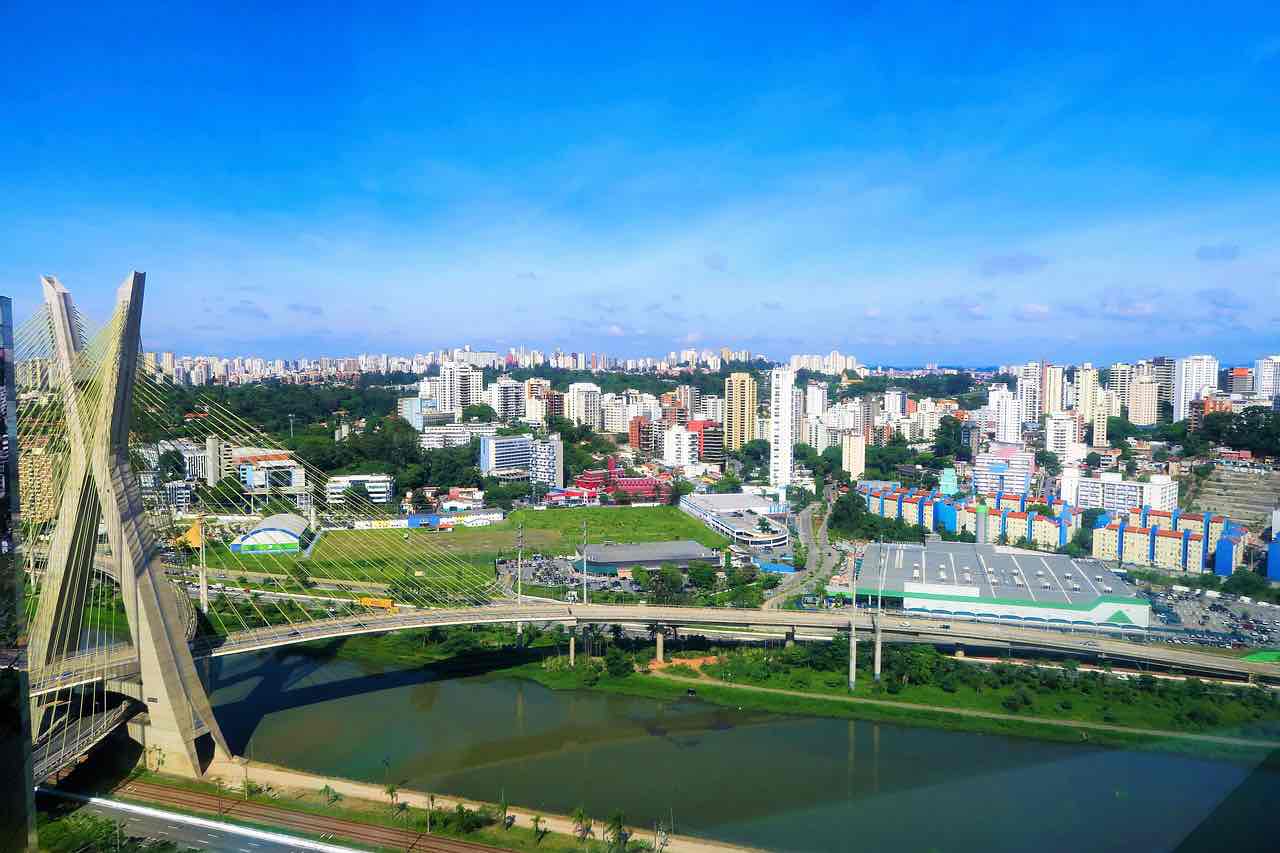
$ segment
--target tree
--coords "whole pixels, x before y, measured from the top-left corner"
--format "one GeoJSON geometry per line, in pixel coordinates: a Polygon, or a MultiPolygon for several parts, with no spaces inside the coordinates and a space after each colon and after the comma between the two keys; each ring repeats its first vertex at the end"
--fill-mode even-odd
{"type": "Polygon", "coordinates": [[[720,494],[733,493],[740,493],[742,490],[742,480],[732,473],[728,473],[723,476],[709,488],[711,492],[720,494]]]}
{"type": "Polygon", "coordinates": [[[542,826],[544,819],[541,815],[534,815],[531,819],[531,824],[535,834],[535,845],[539,845],[546,833],[542,826]]]}
{"type": "Polygon", "coordinates": [[[357,481],[342,491],[344,505],[349,507],[354,506],[360,506],[369,502],[370,498],[367,488],[363,482],[357,481]]]}
{"type": "Polygon", "coordinates": [[[699,563],[694,563],[689,566],[688,573],[688,579],[691,584],[699,589],[708,591],[714,588],[716,580],[716,569],[712,566],[699,563]]]}
{"type": "Polygon", "coordinates": [[[178,450],[165,450],[159,457],[155,472],[160,482],[168,482],[186,479],[186,467],[183,455],[178,450]]]}
{"type": "Polygon", "coordinates": [[[384,788],[384,792],[389,798],[393,810],[398,800],[398,786],[394,783],[387,783],[384,788]]]}
{"type": "Polygon", "coordinates": [[[969,460],[971,456],[970,448],[963,440],[961,426],[961,422],[949,415],[941,418],[934,440],[934,453],[940,457],[946,456],[961,460],[969,460]]]}
{"type": "Polygon", "coordinates": [[[463,421],[474,421],[491,422],[497,420],[497,415],[494,409],[490,406],[486,404],[472,404],[463,408],[462,415],[463,421]]]}
{"type": "Polygon", "coordinates": [[[576,807],[571,815],[571,820],[575,828],[575,832],[581,841],[585,842],[586,838],[592,834],[593,821],[585,810],[584,806],[580,805],[576,807]]]}
{"type": "Polygon", "coordinates": [[[1096,469],[1100,467],[1102,463],[1102,458],[1100,454],[1095,451],[1091,451],[1086,456],[1085,461],[1087,466],[1092,469],[1096,469]]]}
{"type": "Polygon", "coordinates": [[[327,806],[332,806],[342,799],[343,795],[327,784],[321,789],[321,793],[325,800],[327,806]]]}
{"type": "Polygon", "coordinates": [[[1056,476],[1061,473],[1061,465],[1058,457],[1054,452],[1047,450],[1038,450],[1035,455],[1035,461],[1038,466],[1043,467],[1050,476],[1056,476]]]}
{"type": "Polygon", "coordinates": [[[610,678],[622,678],[632,675],[634,667],[628,655],[615,645],[611,645],[605,655],[605,666],[610,678]]]}
{"type": "Polygon", "coordinates": [[[626,851],[628,837],[625,825],[625,816],[622,811],[616,810],[610,816],[605,829],[605,837],[609,844],[610,851],[626,851]]]}

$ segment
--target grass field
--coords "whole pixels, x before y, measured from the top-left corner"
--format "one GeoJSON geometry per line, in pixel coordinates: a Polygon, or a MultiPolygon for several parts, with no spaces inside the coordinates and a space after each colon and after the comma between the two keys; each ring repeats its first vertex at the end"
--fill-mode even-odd
{"type": "Polygon", "coordinates": [[[540,511],[519,510],[500,524],[474,528],[458,527],[448,532],[412,529],[325,531],[306,559],[298,555],[237,555],[221,544],[207,549],[208,565],[231,572],[242,571],[284,574],[296,569],[316,578],[379,580],[408,571],[440,572],[443,568],[456,573],[461,562],[490,577],[494,558],[515,555],[517,526],[523,522],[526,554],[565,555],[576,552],[584,519],[590,542],[628,543],[691,539],[709,547],[725,547],[728,541],[675,507],[642,507],[608,508],[589,507],[540,511]]]}

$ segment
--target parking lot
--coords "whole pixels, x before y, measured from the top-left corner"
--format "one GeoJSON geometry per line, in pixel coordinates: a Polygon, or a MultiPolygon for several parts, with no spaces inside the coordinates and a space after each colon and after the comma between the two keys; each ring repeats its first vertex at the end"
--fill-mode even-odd
{"type": "Polygon", "coordinates": [[[1230,648],[1252,647],[1269,648],[1280,645],[1280,607],[1254,602],[1244,602],[1232,596],[1224,595],[1216,598],[1194,591],[1156,590],[1149,593],[1153,614],[1153,625],[1171,632],[1171,642],[1230,648]]]}

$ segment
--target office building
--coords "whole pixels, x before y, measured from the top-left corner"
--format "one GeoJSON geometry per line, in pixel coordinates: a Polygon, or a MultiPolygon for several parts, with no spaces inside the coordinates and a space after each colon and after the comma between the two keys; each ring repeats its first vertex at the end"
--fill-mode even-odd
{"type": "Polygon", "coordinates": [[[772,487],[783,490],[791,484],[794,437],[794,373],[788,368],[779,367],[772,370],[770,376],[770,473],[769,482],[772,487]]]}
{"type": "Polygon", "coordinates": [[[859,433],[847,432],[841,437],[842,469],[854,480],[861,478],[865,470],[866,441],[864,436],[859,433]]]}
{"type": "Polygon", "coordinates": [[[395,478],[388,474],[357,474],[328,477],[325,488],[325,496],[329,507],[347,504],[346,493],[350,490],[363,488],[371,503],[389,503],[395,498],[395,478]]]}
{"type": "Polygon", "coordinates": [[[505,436],[481,436],[479,441],[478,466],[482,475],[489,476],[499,471],[506,472],[517,470],[528,471],[531,463],[533,439],[529,434],[505,436]]]}
{"type": "Polygon", "coordinates": [[[697,436],[698,440],[697,448],[699,461],[706,464],[717,465],[723,465],[725,458],[723,429],[719,423],[708,419],[690,420],[686,428],[697,436]]]}
{"type": "Polygon", "coordinates": [[[725,443],[726,451],[739,451],[742,446],[756,437],[757,401],[757,383],[751,374],[743,372],[735,372],[725,379],[724,411],[725,443]]]}
{"type": "Polygon", "coordinates": [[[1174,373],[1173,406],[1173,418],[1175,422],[1187,419],[1190,411],[1190,403],[1217,389],[1219,364],[1217,358],[1209,355],[1193,355],[1177,360],[1174,373]]]}
{"type": "Polygon", "coordinates": [[[495,423],[477,422],[426,425],[421,432],[420,444],[424,450],[433,450],[464,445],[477,438],[496,435],[497,427],[495,423]]]}
{"type": "Polygon", "coordinates": [[[1154,426],[1159,420],[1159,385],[1153,378],[1145,378],[1133,383],[1130,390],[1129,421],[1137,426],[1154,426]]]}

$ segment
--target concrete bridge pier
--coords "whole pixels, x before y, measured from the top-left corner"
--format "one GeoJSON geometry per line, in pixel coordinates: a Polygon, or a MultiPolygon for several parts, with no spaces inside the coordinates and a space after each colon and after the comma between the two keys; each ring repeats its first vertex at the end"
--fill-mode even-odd
{"type": "Polygon", "coordinates": [[[575,666],[576,640],[576,635],[571,633],[569,636],[569,659],[571,667],[575,666]]]}
{"type": "Polygon", "coordinates": [[[879,682],[881,674],[882,640],[881,625],[882,614],[875,617],[874,659],[874,664],[873,677],[874,681],[879,682]]]}
{"type": "Polygon", "coordinates": [[[659,663],[665,663],[664,652],[664,648],[665,632],[660,625],[656,633],[656,661],[659,663]]]}
{"type": "Polygon", "coordinates": [[[856,657],[857,653],[856,640],[856,631],[855,620],[851,618],[850,625],[849,654],[848,687],[851,691],[855,689],[856,685],[856,657]]]}

